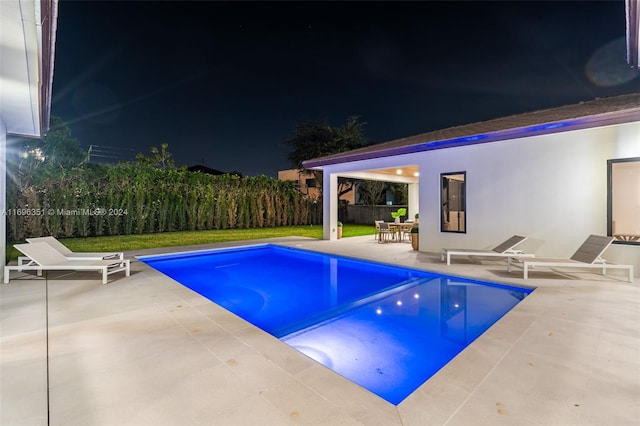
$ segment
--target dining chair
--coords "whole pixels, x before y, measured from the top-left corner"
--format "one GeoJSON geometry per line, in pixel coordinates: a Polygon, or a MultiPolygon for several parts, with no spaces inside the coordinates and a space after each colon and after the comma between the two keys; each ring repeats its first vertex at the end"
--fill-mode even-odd
{"type": "Polygon", "coordinates": [[[379,233],[380,227],[380,223],[385,222],[382,220],[376,220],[374,221],[376,233],[375,235],[375,239],[378,240],[379,240],[380,232],[379,233]]]}
{"type": "Polygon", "coordinates": [[[379,223],[378,236],[378,243],[387,242],[389,236],[393,236],[391,237],[395,239],[395,231],[389,227],[388,223],[387,223],[383,221],[379,223]]]}

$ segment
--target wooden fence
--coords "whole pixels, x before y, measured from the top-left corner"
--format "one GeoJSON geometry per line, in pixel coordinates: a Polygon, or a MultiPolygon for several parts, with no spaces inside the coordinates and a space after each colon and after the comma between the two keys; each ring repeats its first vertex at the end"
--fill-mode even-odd
{"type": "MultiPolygon", "coordinates": [[[[400,208],[407,208],[407,205],[376,205],[372,206],[360,205],[346,205],[348,206],[339,208],[339,220],[345,223],[368,224],[373,225],[375,220],[383,220],[389,222],[394,220],[391,215],[391,212],[395,212],[400,208]]],[[[401,217],[401,221],[413,220],[415,219],[405,216],[401,217]]]]}

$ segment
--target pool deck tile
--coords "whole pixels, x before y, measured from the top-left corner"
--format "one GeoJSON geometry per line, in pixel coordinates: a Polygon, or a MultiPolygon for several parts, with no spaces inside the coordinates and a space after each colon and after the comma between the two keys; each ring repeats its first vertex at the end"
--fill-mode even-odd
{"type": "Polygon", "coordinates": [[[13,272],[11,284],[0,285],[0,424],[5,425],[297,425],[605,425],[635,425],[640,423],[640,282],[627,283],[622,276],[604,277],[588,272],[562,276],[548,271],[524,282],[518,272],[508,273],[504,261],[455,261],[449,268],[441,262],[438,254],[412,251],[408,243],[378,244],[369,236],[330,241],[292,238],[127,252],[132,261],[131,277],[112,276],[108,285],[101,285],[97,273],[48,273],[46,281],[31,274],[13,272]],[[137,260],[134,256],[261,243],[266,242],[344,255],[483,280],[538,288],[405,400],[395,407],[137,260]]]}

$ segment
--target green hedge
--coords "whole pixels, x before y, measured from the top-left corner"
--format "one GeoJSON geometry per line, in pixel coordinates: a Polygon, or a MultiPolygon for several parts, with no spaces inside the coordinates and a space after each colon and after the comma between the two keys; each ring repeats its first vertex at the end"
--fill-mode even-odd
{"type": "Polygon", "coordinates": [[[131,164],[123,164],[116,166],[85,166],[72,169],[42,172],[29,178],[29,183],[12,181],[7,186],[7,224],[9,241],[18,241],[32,236],[53,235],[60,238],[93,236],[138,234],[171,231],[248,228],[314,224],[321,220],[321,214],[317,211],[319,204],[305,198],[291,183],[263,176],[242,178],[232,175],[215,176],[178,169],[159,169],[131,164]]]}

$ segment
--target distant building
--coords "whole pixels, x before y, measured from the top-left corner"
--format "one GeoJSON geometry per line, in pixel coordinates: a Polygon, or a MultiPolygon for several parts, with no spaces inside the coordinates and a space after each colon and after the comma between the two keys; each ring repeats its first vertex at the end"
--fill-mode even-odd
{"type": "Polygon", "coordinates": [[[225,172],[210,168],[203,165],[195,165],[187,168],[188,171],[195,172],[201,172],[206,174],[215,175],[223,175],[228,173],[226,172],[225,172]]]}
{"type": "MultiPolygon", "coordinates": [[[[278,172],[278,179],[285,181],[293,181],[297,189],[302,193],[310,198],[316,199],[320,199],[320,189],[316,185],[316,181],[313,173],[306,172],[296,169],[289,169],[287,170],[282,170],[278,172]]],[[[346,201],[350,204],[355,204],[355,190],[352,190],[340,197],[340,200],[346,201]]]]}
{"type": "Polygon", "coordinates": [[[292,181],[297,189],[302,193],[312,198],[320,198],[320,190],[316,186],[316,182],[313,173],[306,173],[296,169],[289,169],[278,171],[278,179],[285,181],[292,181]]]}

